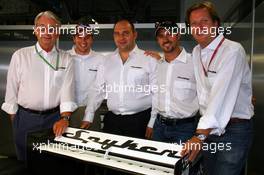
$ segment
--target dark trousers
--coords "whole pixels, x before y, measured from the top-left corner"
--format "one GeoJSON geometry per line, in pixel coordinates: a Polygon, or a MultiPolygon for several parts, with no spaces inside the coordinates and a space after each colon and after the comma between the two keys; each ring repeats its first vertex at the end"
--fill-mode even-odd
{"type": "Polygon", "coordinates": [[[222,136],[210,135],[206,143],[208,144],[208,150],[203,149],[204,165],[206,171],[208,175],[241,175],[246,162],[247,158],[251,145],[253,137],[253,123],[252,119],[247,121],[237,123],[229,124],[226,128],[226,132],[222,136]]]}
{"type": "Polygon", "coordinates": [[[132,115],[117,115],[109,111],[104,118],[104,126],[103,130],[104,132],[114,134],[126,136],[140,138],[145,138],[145,136],[146,128],[150,118],[151,109],[148,109],[132,115]]]}
{"type": "Polygon", "coordinates": [[[178,119],[184,122],[176,122],[172,124],[169,125],[163,122],[158,118],[156,118],[153,129],[153,140],[158,141],[170,143],[174,143],[181,144],[185,142],[193,136],[196,130],[197,125],[197,121],[195,117],[188,119],[187,120],[185,123],[185,119],[178,119]]]}
{"type": "Polygon", "coordinates": [[[25,161],[26,161],[26,153],[27,135],[30,131],[31,132],[39,130],[52,128],[54,123],[59,120],[60,116],[60,112],[59,111],[49,114],[39,114],[31,113],[19,107],[18,111],[15,116],[13,123],[13,128],[14,138],[17,156],[18,160],[25,161]]]}

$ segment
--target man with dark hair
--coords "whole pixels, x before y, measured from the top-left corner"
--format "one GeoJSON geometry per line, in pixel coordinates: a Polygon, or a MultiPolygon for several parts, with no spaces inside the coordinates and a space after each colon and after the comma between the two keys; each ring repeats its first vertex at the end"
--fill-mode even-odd
{"type": "Polygon", "coordinates": [[[151,102],[152,96],[151,91],[151,87],[154,83],[155,79],[154,74],[156,67],[156,61],[154,58],[144,55],[144,51],[138,48],[136,44],[137,32],[133,29],[133,25],[127,20],[122,19],[115,23],[113,35],[115,43],[117,47],[116,51],[106,57],[104,64],[98,72],[98,75],[95,83],[93,96],[87,106],[87,114],[89,121],[93,121],[94,112],[100,105],[105,97],[106,92],[107,90],[107,106],[109,110],[104,119],[104,132],[140,138],[144,138],[147,126],[153,125],[150,123],[151,107],[151,102]]]}
{"type": "Polygon", "coordinates": [[[122,21],[126,21],[130,26],[132,31],[135,32],[136,32],[134,24],[132,21],[124,18],[120,18],[122,19],[117,19],[119,20],[115,21],[113,29],[114,28],[117,26],[115,25],[122,21]]]}
{"type": "MultiPolygon", "coordinates": [[[[193,54],[194,69],[197,85],[197,90],[201,116],[194,136],[186,143],[185,148],[182,153],[184,155],[189,154],[189,161],[194,160],[200,150],[202,145],[205,144],[210,148],[213,144],[219,149],[213,150],[207,149],[202,151],[204,158],[204,166],[208,174],[213,175],[236,175],[241,174],[246,161],[253,137],[252,117],[254,113],[251,101],[252,97],[252,88],[251,75],[244,48],[238,43],[227,39],[221,34],[217,34],[198,32],[192,31],[192,35],[199,44],[193,49],[192,56],[193,54]]],[[[220,21],[213,4],[206,2],[202,2],[194,5],[187,10],[187,20],[191,28],[200,28],[200,31],[205,30],[211,31],[212,27],[218,29],[220,25],[220,21]]]]}
{"type": "MultiPolygon", "coordinates": [[[[103,65],[104,56],[92,50],[92,45],[94,40],[93,37],[95,28],[93,28],[87,23],[82,22],[77,25],[75,29],[76,29],[76,33],[73,37],[74,46],[68,51],[71,55],[74,60],[75,70],[75,100],[78,106],[78,107],[73,113],[71,117],[70,124],[71,127],[79,127],[85,129],[98,129],[99,126],[91,125],[93,121],[89,121],[89,119],[85,116],[85,112],[86,106],[89,100],[92,93],[93,93],[91,89],[96,77],[99,66],[103,65]]],[[[96,124],[98,125],[98,120],[96,124]]]]}
{"type": "MultiPolygon", "coordinates": [[[[156,23],[156,28],[155,35],[158,43],[164,53],[164,57],[160,59],[157,68],[157,86],[160,87],[164,86],[164,88],[155,93],[154,92],[152,107],[155,114],[152,119],[155,123],[153,127],[153,140],[179,144],[187,141],[194,133],[196,129],[196,121],[194,116],[198,110],[198,102],[196,94],[196,85],[192,60],[191,55],[186,52],[184,48],[180,47],[180,36],[177,23],[170,21],[164,21],[166,22],[156,23]]],[[[149,128],[150,132],[151,134],[151,128],[149,128]]]]}

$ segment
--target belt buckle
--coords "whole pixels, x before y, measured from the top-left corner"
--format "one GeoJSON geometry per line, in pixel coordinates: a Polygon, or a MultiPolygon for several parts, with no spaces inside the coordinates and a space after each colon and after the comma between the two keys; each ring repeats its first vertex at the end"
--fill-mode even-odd
{"type": "Polygon", "coordinates": [[[177,120],[172,119],[165,117],[161,115],[159,115],[159,119],[161,123],[169,126],[174,125],[177,123],[177,120]]]}
{"type": "Polygon", "coordinates": [[[166,124],[167,123],[165,118],[161,116],[160,115],[160,119],[161,123],[166,124]]]}
{"type": "Polygon", "coordinates": [[[159,115],[159,119],[162,124],[166,124],[166,119],[161,115],[159,115]]]}
{"type": "Polygon", "coordinates": [[[170,125],[176,125],[178,121],[178,119],[172,119],[168,122],[170,122],[170,125]]]}
{"type": "Polygon", "coordinates": [[[165,124],[169,126],[175,125],[177,122],[178,121],[173,119],[167,118],[165,118],[164,121],[165,124]]]}

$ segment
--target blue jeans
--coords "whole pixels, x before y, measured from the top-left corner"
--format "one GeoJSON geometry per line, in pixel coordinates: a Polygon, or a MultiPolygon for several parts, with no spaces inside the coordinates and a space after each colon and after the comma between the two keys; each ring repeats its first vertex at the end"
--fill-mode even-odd
{"type": "Polygon", "coordinates": [[[15,116],[13,123],[13,131],[15,144],[17,156],[18,160],[22,161],[26,161],[26,154],[27,134],[30,132],[46,129],[52,128],[54,123],[60,119],[60,115],[59,111],[48,115],[44,115],[34,114],[26,111],[20,108],[19,109],[15,116]]]}
{"type": "Polygon", "coordinates": [[[182,123],[171,125],[167,125],[163,123],[157,118],[156,119],[153,128],[153,140],[158,141],[170,143],[176,143],[178,144],[186,142],[189,139],[193,136],[196,130],[197,122],[196,120],[193,120],[193,122],[182,123]]]}
{"type": "Polygon", "coordinates": [[[210,135],[206,143],[210,145],[225,145],[226,149],[220,149],[212,150],[203,150],[204,166],[205,170],[208,175],[240,175],[242,172],[245,165],[247,159],[248,153],[250,149],[253,137],[253,123],[252,119],[250,120],[237,123],[229,124],[226,128],[226,132],[222,136],[210,135]],[[227,144],[230,146],[226,146],[227,144]]]}

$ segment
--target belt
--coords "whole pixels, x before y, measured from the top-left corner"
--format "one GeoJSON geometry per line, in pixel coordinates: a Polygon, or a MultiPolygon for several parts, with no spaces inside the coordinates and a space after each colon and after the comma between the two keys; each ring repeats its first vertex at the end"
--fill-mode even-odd
{"type": "Polygon", "coordinates": [[[157,119],[162,123],[169,126],[179,124],[181,124],[193,122],[195,121],[195,117],[186,118],[182,119],[173,119],[165,117],[159,114],[158,113],[157,118],[157,119]]]}
{"type": "Polygon", "coordinates": [[[147,109],[146,110],[131,114],[124,114],[126,115],[118,114],[113,113],[115,112],[110,111],[108,112],[117,117],[129,117],[139,115],[146,113],[151,113],[151,108],[149,108],[147,109]]]}
{"type": "Polygon", "coordinates": [[[229,124],[233,124],[243,122],[247,122],[251,119],[245,119],[235,118],[231,118],[228,123],[229,124]]]}
{"type": "Polygon", "coordinates": [[[43,115],[51,114],[59,111],[60,110],[59,106],[58,106],[54,108],[42,111],[34,110],[27,108],[22,107],[24,106],[18,105],[20,109],[21,109],[30,113],[36,114],[43,115]]]}

